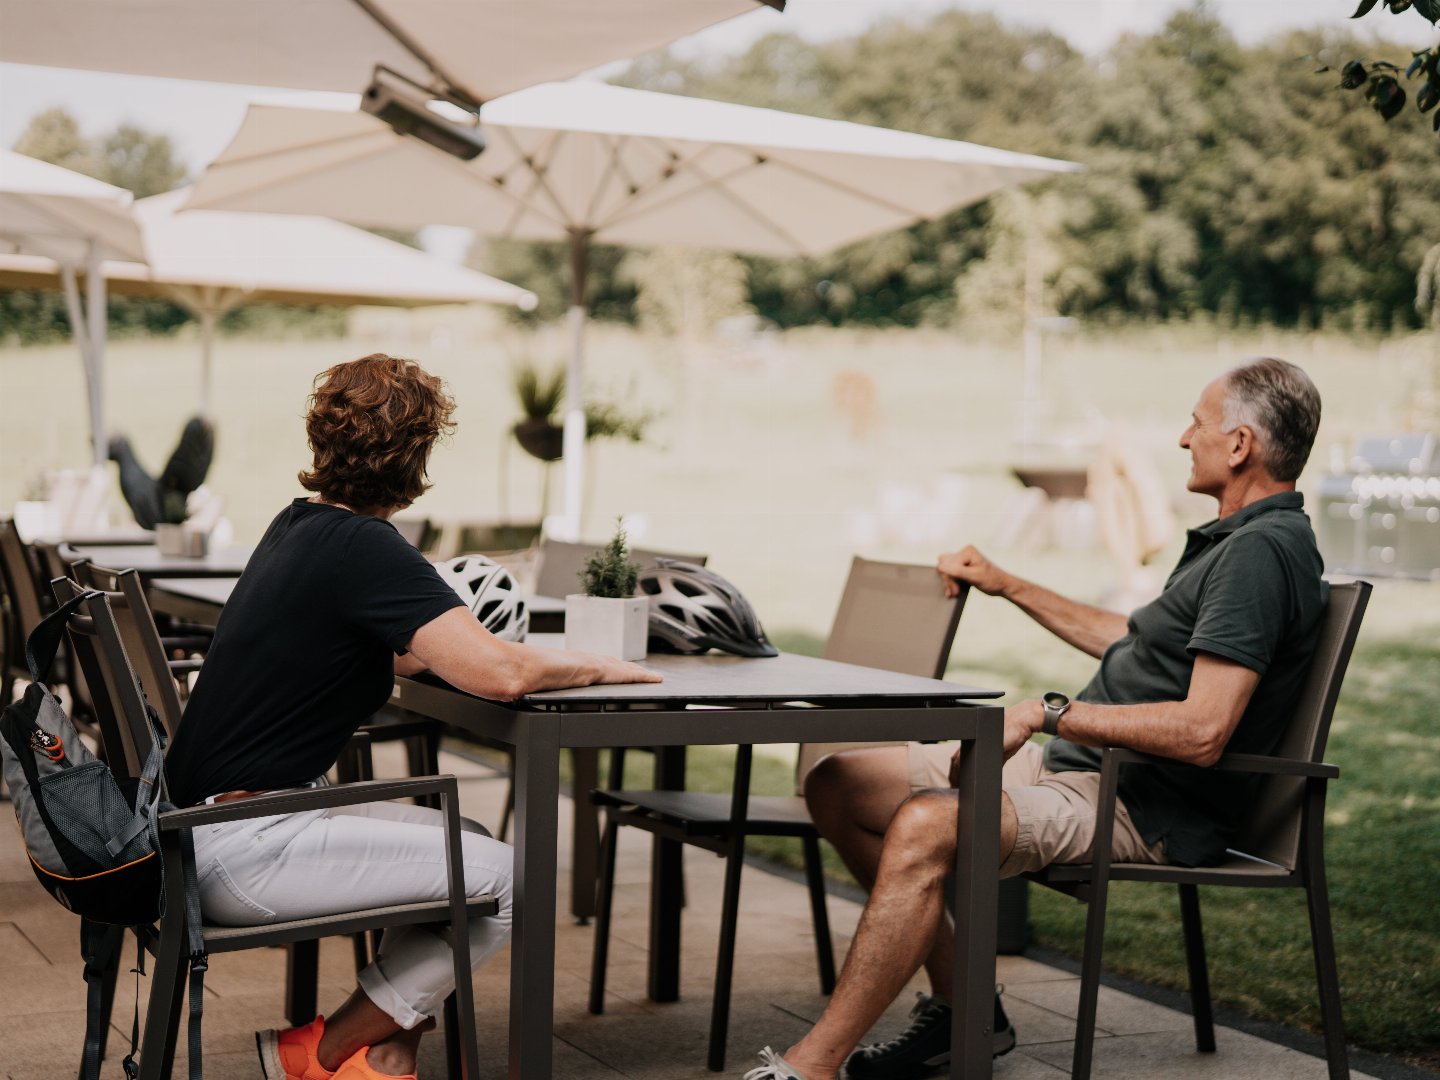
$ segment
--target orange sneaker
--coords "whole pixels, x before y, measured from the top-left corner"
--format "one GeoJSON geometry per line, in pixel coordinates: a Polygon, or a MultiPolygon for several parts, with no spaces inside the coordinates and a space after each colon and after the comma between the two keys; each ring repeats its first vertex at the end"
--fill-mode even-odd
{"type": "Polygon", "coordinates": [[[400,1076],[380,1072],[368,1063],[368,1047],[362,1047],[335,1071],[333,1080],[417,1080],[416,1074],[411,1073],[400,1076]]]}
{"type": "Polygon", "coordinates": [[[318,1046],[324,1031],[324,1017],[318,1015],[312,1022],[301,1027],[278,1031],[273,1029],[256,1032],[256,1045],[265,1080],[330,1080],[335,1074],[320,1065],[317,1058],[318,1046]]]}

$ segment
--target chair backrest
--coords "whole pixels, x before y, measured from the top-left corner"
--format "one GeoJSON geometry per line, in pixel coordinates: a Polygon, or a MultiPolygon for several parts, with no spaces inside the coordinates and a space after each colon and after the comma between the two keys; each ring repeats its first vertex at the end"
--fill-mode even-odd
{"type": "MultiPolygon", "coordinates": [[[[1372,589],[1369,581],[1332,582],[1313,658],[1285,733],[1274,754],[1279,757],[1312,762],[1322,761],[1335,706],[1372,589]]],[[[1262,783],[1251,815],[1234,842],[1233,849],[1293,869],[1299,862],[1305,782],[1302,778],[1269,776],[1262,783]]]]}
{"type": "MultiPolygon", "coordinates": [[[[604,545],[559,541],[546,538],[541,541],[539,559],[533,592],[540,596],[561,597],[580,591],[579,576],[588,558],[604,545]]],[[[709,556],[672,553],[639,548],[630,548],[630,559],[644,569],[652,568],[660,557],[704,566],[709,556]]]]}
{"type": "Polygon", "coordinates": [[[12,608],[12,625],[20,643],[19,648],[23,663],[23,642],[43,617],[46,607],[39,590],[38,571],[28,544],[22,540],[12,521],[0,519],[0,573],[3,573],[4,586],[12,608]]]}
{"type": "Polygon", "coordinates": [[[183,708],[162,640],[148,603],[140,577],[134,569],[116,570],[81,561],[73,566],[76,580],[82,585],[105,593],[127,657],[148,701],[154,706],[168,735],[173,738],[178,728],[183,708]]]}
{"type": "MultiPolygon", "coordinates": [[[[935,567],[876,561],[854,557],[847,582],[823,652],[827,659],[930,678],[943,677],[968,590],[964,589],[954,598],[947,597],[935,567]]],[[[797,791],[807,773],[824,755],[854,746],[897,745],[868,743],[814,743],[802,745],[797,766],[797,791]]]]}
{"type": "Polygon", "coordinates": [[[426,516],[425,518],[392,518],[390,522],[407,542],[421,551],[429,551],[438,539],[440,531],[426,516]]]}
{"type": "MultiPolygon", "coordinates": [[[[145,708],[145,700],[138,680],[126,654],[116,622],[105,594],[93,591],[67,624],[67,635],[73,655],[85,674],[90,688],[106,764],[117,778],[140,775],[153,738],[145,708]]],[[[54,582],[55,598],[62,603],[88,590],[67,577],[54,582]]]]}

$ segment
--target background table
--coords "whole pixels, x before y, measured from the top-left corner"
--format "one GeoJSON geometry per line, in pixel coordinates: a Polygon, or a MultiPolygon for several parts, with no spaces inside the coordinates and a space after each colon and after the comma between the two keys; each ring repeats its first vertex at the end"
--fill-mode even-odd
{"type": "Polygon", "coordinates": [[[155,545],[138,544],[134,545],[66,545],[60,553],[68,561],[87,559],[96,565],[116,570],[135,569],[143,580],[148,581],[153,578],[236,577],[243,571],[253,551],[250,546],[232,545],[212,551],[204,556],[163,555],[155,545]]]}
{"type": "MultiPolygon", "coordinates": [[[[509,1076],[546,1078],[551,1074],[560,749],[914,739],[957,739],[970,745],[962,759],[956,864],[956,1031],[951,1076],[984,1080],[991,1068],[989,1028],[992,1024],[1003,710],[969,701],[999,692],[793,655],[760,660],[710,654],[696,657],[652,655],[645,665],[665,675],[665,683],[586,687],[534,694],[508,704],[485,701],[425,676],[397,679],[393,704],[513,747],[516,755],[516,907],[512,948],[509,1076]],[[719,709],[686,709],[687,705],[725,706],[719,709]]],[[[678,950],[678,939],[657,941],[651,965],[668,963],[678,950]]]]}

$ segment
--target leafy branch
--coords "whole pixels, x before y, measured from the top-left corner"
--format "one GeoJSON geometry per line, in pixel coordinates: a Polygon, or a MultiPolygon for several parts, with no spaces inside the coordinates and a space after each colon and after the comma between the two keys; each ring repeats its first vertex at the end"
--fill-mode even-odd
{"type": "MultiPolygon", "coordinates": [[[[1340,87],[1349,90],[1364,90],[1365,97],[1384,120],[1390,121],[1404,109],[1408,96],[1400,80],[1418,80],[1420,84],[1415,94],[1415,105],[1422,114],[1435,109],[1440,102],[1440,44],[1413,53],[1410,63],[1402,70],[1400,66],[1387,60],[1373,60],[1353,59],[1342,67],[1340,87]]],[[[1398,15],[1412,9],[1434,25],[1440,20],[1440,0],[1383,0],[1383,9],[1398,15]]],[[[1359,6],[1351,18],[1361,18],[1376,7],[1382,0],[1360,0],[1359,6]]],[[[1433,129],[1440,134],[1440,111],[1435,111],[1432,123],[1433,129]]],[[[1327,65],[1318,70],[1324,72],[1330,70],[1327,65]]]]}

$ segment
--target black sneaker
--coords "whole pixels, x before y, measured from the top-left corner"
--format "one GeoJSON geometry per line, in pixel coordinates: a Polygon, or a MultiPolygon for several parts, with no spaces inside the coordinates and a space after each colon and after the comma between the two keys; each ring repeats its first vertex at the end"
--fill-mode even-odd
{"type": "MultiPolygon", "coordinates": [[[[917,1001],[910,1013],[911,1023],[903,1033],[889,1041],[862,1046],[852,1053],[845,1063],[846,1075],[853,1080],[916,1080],[933,1075],[948,1067],[950,1062],[951,1010],[949,1005],[935,1000],[922,993],[917,993],[917,1001]]],[[[1000,1003],[1000,991],[996,990],[992,1055],[998,1057],[1012,1050],[1016,1043],[1015,1031],[1000,1003]]]]}

